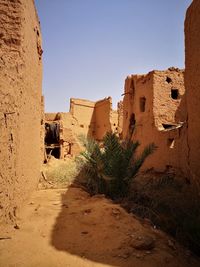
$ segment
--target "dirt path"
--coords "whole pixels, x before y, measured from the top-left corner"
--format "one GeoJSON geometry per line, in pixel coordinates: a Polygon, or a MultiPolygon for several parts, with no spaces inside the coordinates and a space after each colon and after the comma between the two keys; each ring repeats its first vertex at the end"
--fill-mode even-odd
{"type": "Polygon", "coordinates": [[[174,267],[196,267],[200,266],[200,262],[195,261],[188,251],[182,249],[167,236],[161,232],[152,228],[150,225],[140,223],[138,219],[127,213],[119,206],[104,198],[100,197],[91,197],[81,189],[73,187],[67,190],[58,189],[42,190],[35,192],[20,216],[21,218],[18,223],[19,229],[10,229],[1,233],[0,240],[0,267],[58,267],[80,267],[95,266],[146,267],[163,267],[167,266],[174,267]]]}

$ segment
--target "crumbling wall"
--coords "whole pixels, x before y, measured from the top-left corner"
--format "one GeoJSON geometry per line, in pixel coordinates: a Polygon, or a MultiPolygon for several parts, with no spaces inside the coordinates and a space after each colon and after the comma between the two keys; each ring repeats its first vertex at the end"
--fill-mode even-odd
{"type": "Polygon", "coordinates": [[[121,138],[123,130],[123,101],[119,101],[121,102],[118,102],[117,107],[117,112],[118,116],[117,114],[118,124],[117,122],[118,126],[118,132],[121,138]]]}
{"type": "Polygon", "coordinates": [[[74,118],[70,112],[66,113],[60,113],[61,134],[60,138],[61,140],[61,158],[65,158],[67,156],[75,156],[79,154],[82,150],[82,145],[79,139],[79,135],[82,134],[86,135],[86,132],[81,132],[83,129],[83,131],[87,129],[88,128],[82,128],[80,125],[79,121],[75,118],[74,118]]]}
{"type": "Polygon", "coordinates": [[[95,102],[90,101],[88,100],[71,98],[70,101],[70,113],[71,115],[74,120],[74,125],[72,124],[73,127],[76,132],[77,136],[78,135],[82,134],[88,136],[92,136],[94,135],[95,127],[95,114],[94,110],[95,106],[95,102]]]}
{"type": "Polygon", "coordinates": [[[187,141],[189,152],[188,156],[189,172],[191,179],[200,182],[200,0],[193,0],[192,4],[188,9],[186,14],[185,27],[185,62],[186,66],[185,73],[186,98],[187,106],[188,118],[188,122],[187,141]]]}
{"type": "Polygon", "coordinates": [[[119,127],[119,122],[118,115],[119,115],[117,110],[111,110],[110,117],[111,131],[114,132],[119,135],[120,132],[119,127]]]}
{"type": "MultiPolygon", "coordinates": [[[[83,149],[80,139],[82,135],[86,137],[91,137],[96,140],[101,141],[106,133],[106,132],[110,131],[114,132],[118,132],[118,112],[112,110],[112,101],[111,97],[109,97],[96,102],[83,99],[70,98],[70,112],[66,113],[65,112],[57,113],[45,113],[45,119],[46,123],[59,123],[60,127],[60,139],[59,144],[60,154],[59,158],[64,158],[67,156],[74,156],[80,153],[83,149]]],[[[52,146],[48,144],[48,149],[50,149],[58,146],[58,144],[52,144],[52,146]]]]}
{"type": "Polygon", "coordinates": [[[60,113],[45,113],[45,120],[51,122],[56,121],[54,120],[59,120],[60,118],[60,113]]]}
{"type": "Polygon", "coordinates": [[[1,37],[0,44],[1,45],[0,56],[0,151],[0,223],[14,221],[17,212],[22,203],[28,196],[31,191],[36,187],[38,182],[41,163],[40,152],[41,154],[41,96],[42,66],[41,57],[42,53],[40,28],[33,0],[0,0],[0,33],[1,37]]]}
{"type": "Polygon", "coordinates": [[[45,142],[46,153],[45,157],[47,160],[48,153],[50,153],[55,156],[54,153],[52,153],[54,149],[59,149],[59,153],[56,152],[56,157],[63,159],[69,156],[74,156],[79,154],[82,150],[82,146],[79,139],[79,135],[81,134],[80,129],[80,127],[82,131],[82,126],[81,128],[79,124],[77,119],[73,117],[71,113],[60,112],[58,113],[45,113],[45,124],[49,125],[54,124],[58,124],[59,126],[59,138],[58,142],[54,143],[48,144],[45,142]]]}
{"type": "MultiPolygon", "coordinates": [[[[68,123],[68,127],[73,128],[73,131],[78,135],[83,134],[88,137],[92,137],[97,140],[102,140],[104,135],[109,131],[116,131],[117,126],[118,122],[117,112],[112,110],[112,99],[113,98],[110,97],[94,102],[88,100],[80,99],[76,99],[72,98],[70,101],[70,111],[71,117],[70,121],[73,121],[70,126],[68,123]]],[[[69,114],[68,116],[68,122],[69,120],[69,114]]]]}
{"type": "Polygon", "coordinates": [[[184,80],[184,71],[174,68],[170,68],[165,71],[154,71],[153,76],[153,92],[154,96],[153,101],[153,109],[154,119],[156,127],[162,130],[163,129],[163,125],[167,124],[168,125],[180,122],[181,121],[183,122],[186,118],[185,107],[177,112],[180,106],[182,100],[185,93],[184,80]]]}
{"type": "Polygon", "coordinates": [[[68,156],[75,156],[79,154],[83,150],[83,146],[80,141],[79,139],[70,128],[61,128],[61,138],[60,136],[61,143],[60,141],[61,149],[61,158],[64,158],[68,156]]]}
{"type": "MultiPolygon", "coordinates": [[[[111,122],[112,116],[112,100],[110,97],[96,102],[95,105],[95,131],[94,135],[95,139],[100,140],[102,140],[107,131],[108,132],[112,131],[112,127],[110,123],[115,124],[115,121],[111,122]]],[[[115,119],[114,117],[113,119],[115,119]]]]}
{"type": "Polygon", "coordinates": [[[181,100],[184,93],[183,75],[183,71],[172,68],[166,71],[153,71],[145,75],[136,75],[128,76],[125,82],[125,90],[123,104],[123,112],[124,116],[123,121],[123,138],[125,139],[138,140],[141,144],[138,149],[138,153],[142,152],[145,146],[154,142],[158,149],[148,158],[143,166],[143,169],[148,169],[153,168],[159,171],[163,171],[168,168],[175,167],[180,167],[181,164],[178,156],[180,148],[180,137],[183,125],[183,121],[185,120],[184,113],[180,112],[176,112],[180,106],[181,100]],[[175,88],[179,93],[177,99],[173,99],[171,95],[171,89],[175,88]]]}

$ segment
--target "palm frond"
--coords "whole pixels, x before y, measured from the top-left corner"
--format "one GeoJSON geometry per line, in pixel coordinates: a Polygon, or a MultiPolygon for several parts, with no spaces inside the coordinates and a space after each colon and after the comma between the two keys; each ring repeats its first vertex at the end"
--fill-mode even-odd
{"type": "Polygon", "coordinates": [[[133,164],[130,168],[130,171],[129,180],[134,177],[141,167],[144,162],[148,156],[152,154],[157,148],[155,144],[153,143],[150,144],[144,148],[144,149],[141,155],[136,159],[135,159],[133,164]]]}
{"type": "Polygon", "coordinates": [[[134,177],[144,162],[147,157],[155,150],[155,145],[151,144],[145,148],[143,152],[139,157],[135,159],[135,154],[138,147],[140,145],[139,142],[134,142],[130,141],[122,143],[117,135],[113,133],[108,132],[103,139],[103,148],[100,148],[100,146],[95,140],[91,139],[84,140],[86,150],[80,154],[84,157],[85,163],[85,173],[88,178],[87,186],[92,193],[103,193],[112,198],[124,197],[127,193],[130,180],[134,177]]]}

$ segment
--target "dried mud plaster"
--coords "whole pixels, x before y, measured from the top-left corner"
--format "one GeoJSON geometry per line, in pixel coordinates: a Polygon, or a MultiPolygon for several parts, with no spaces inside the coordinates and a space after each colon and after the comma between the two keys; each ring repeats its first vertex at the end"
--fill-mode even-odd
{"type": "Polygon", "coordinates": [[[18,211],[23,202],[36,187],[38,182],[40,170],[41,158],[41,100],[42,63],[41,61],[42,51],[40,27],[33,0],[0,0],[0,97],[0,186],[1,190],[0,197],[0,223],[14,221],[18,211]]]}

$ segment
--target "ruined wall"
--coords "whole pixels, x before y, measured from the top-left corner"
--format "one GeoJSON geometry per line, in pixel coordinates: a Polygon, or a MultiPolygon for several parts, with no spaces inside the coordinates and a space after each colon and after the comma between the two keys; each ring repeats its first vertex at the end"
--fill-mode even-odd
{"type": "Polygon", "coordinates": [[[101,141],[106,133],[106,132],[110,131],[114,132],[118,132],[118,112],[112,110],[112,101],[111,96],[100,101],[94,102],[88,100],[71,98],[70,101],[70,112],[66,113],[65,112],[59,113],[45,113],[45,121],[48,123],[59,123],[60,127],[60,158],[64,158],[67,156],[74,156],[80,153],[83,148],[80,141],[80,136],[91,137],[98,141],[101,141]]]}
{"type": "Polygon", "coordinates": [[[120,132],[119,125],[118,111],[116,110],[112,110],[111,112],[110,121],[111,127],[111,131],[114,132],[119,135],[120,132]]]}
{"type": "Polygon", "coordinates": [[[70,101],[70,113],[74,120],[75,120],[75,124],[71,126],[76,126],[74,127],[73,127],[77,134],[83,134],[87,136],[92,136],[94,135],[95,121],[95,111],[94,113],[95,102],[90,101],[88,100],[71,98],[70,101]]]}
{"type": "Polygon", "coordinates": [[[125,139],[138,140],[141,144],[137,153],[141,153],[145,146],[153,142],[158,147],[155,153],[148,158],[143,166],[143,169],[153,168],[159,171],[163,171],[168,168],[175,167],[180,167],[181,164],[178,156],[180,148],[180,137],[183,125],[180,123],[185,120],[184,113],[178,112],[180,105],[181,99],[184,93],[183,75],[183,71],[173,68],[166,71],[153,71],[145,75],[136,75],[128,76],[125,82],[125,90],[123,104],[124,121],[123,122],[123,138],[125,139]],[[178,92],[178,97],[175,99],[172,98],[171,91],[174,87],[178,92]]]}
{"type": "Polygon", "coordinates": [[[33,189],[36,188],[38,182],[41,163],[40,152],[41,154],[41,138],[40,134],[41,126],[41,96],[42,66],[41,57],[42,53],[40,28],[33,0],[0,0],[0,33],[1,37],[0,42],[0,119],[0,209],[0,222],[5,222],[14,221],[19,207],[33,189]]]}
{"type": "Polygon", "coordinates": [[[77,120],[77,119],[74,118],[70,112],[67,113],[60,113],[61,133],[61,138],[60,136],[61,142],[61,158],[65,158],[67,156],[75,156],[79,154],[82,150],[82,145],[80,142],[79,138],[79,134],[83,133],[85,136],[86,132],[81,132],[84,131],[85,131],[86,128],[82,128],[77,120]]]}
{"type": "Polygon", "coordinates": [[[133,130],[135,131],[147,123],[151,125],[153,122],[153,116],[152,112],[153,102],[153,82],[151,74],[147,75],[136,75],[128,76],[125,81],[125,89],[123,103],[123,139],[132,139],[133,130]],[[146,100],[145,107],[146,111],[142,113],[140,111],[140,97],[144,97],[145,95],[146,100]]]}
{"type": "MultiPolygon", "coordinates": [[[[74,98],[70,100],[70,113],[74,122],[70,124],[76,134],[83,134],[89,137],[92,137],[97,140],[101,140],[107,131],[116,131],[116,129],[118,122],[117,112],[112,110],[112,99],[113,98],[110,97],[94,102],[88,100],[78,99],[74,99],[74,98]]],[[[70,127],[70,125],[67,126],[70,127]]]]}
{"type": "Polygon", "coordinates": [[[154,96],[153,103],[153,109],[155,125],[157,127],[160,129],[163,129],[163,124],[171,124],[186,120],[186,110],[185,106],[180,112],[177,112],[180,106],[182,100],[185,93],[184,80],[184,71],[174,68],[170,68],[166,71],[154,71],[153,78],[153,92],[154,96]]]}
{"type": "MultiPolygon", "coordinates": [[[[112,116],[112,100],[109,96],[109,98],[106,98],[95,103],[95,133],[94,135],[95,139],[100,140],[102,140],[106,132],[110,132],[112,129],[111,123],[112,116]]],[[[115,124],[115,122],[112,123],[113,124],[115,124]]]]}
{"type": "Polygon", "coordinates": [[[50,122],[53,121],[61,119],[60,118],[60,113],[45,113],[45,120],[50,122]]]}
{"type": "MultiPolygon", "coordinates": [[[[84,127],[78,119],[72,116],[73,115],[69,112],[60,112],[58,113],[45,113],[45,123],[51,124],[55,124],[53,123],[59,124],[59,143],[57,144],[52,143],[52,145],[48,144],[45,144],[46,150],[48,147],[47,155],[50,150],[51,150],[59,147],[60,153],[59,158],[63,159],[64,158],[78,155],[82,150],[83,149],[78,136],[82,134],[87,136],[88,128],[89,127],[84,127]]],[[[75,108],[75,114],[77,115],[76,110],[75,108]]],[[[55,156],[53,152],[51,154],[55,156]]],[[[46,158],[48,156],[46,155],[45,155],[46,158]]],[[[72,105],[72,109],[73,111],[73,107],[72,105]]]]}
{"type": "Polygon", "coordinates": [[[199,183],[200,183],[200,0],[193,0],[192,4],[188,9],[186,14],[185,27],[185,66],[186,64],[185,75],[186,97],[188,116],[188,132],[187,141],[189,150],[188,159],[189,163],[190,177],[199,183]]]}
{"type": "Polygon", "coordinates": [[[121,102],[118,102],[117,107],[117,112],[118,116],[117,114],[118,124],[117,122],[118,126],[118,132],[121,138],[123,130],[123,101],[119,101],[121,102]]]}

